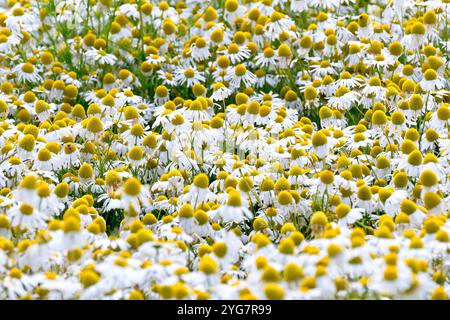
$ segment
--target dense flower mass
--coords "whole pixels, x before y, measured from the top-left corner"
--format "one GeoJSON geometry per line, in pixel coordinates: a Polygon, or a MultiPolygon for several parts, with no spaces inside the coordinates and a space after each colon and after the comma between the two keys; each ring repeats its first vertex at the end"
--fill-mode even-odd
{"type": "Polygon", "coordinates": [[[185,0],[39,0],[1,0],[0,15],[0,299],[447,299],[450,295],[450,2],[446,0],[185,0]]]}

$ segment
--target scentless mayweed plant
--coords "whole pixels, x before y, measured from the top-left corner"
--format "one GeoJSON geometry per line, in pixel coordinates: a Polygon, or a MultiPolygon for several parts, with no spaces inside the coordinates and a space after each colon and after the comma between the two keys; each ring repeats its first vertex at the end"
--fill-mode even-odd
{"type": "Polygon", "coordinates": [[[0,299],[447,299],[450,295],[450,0],[185,0],[39,0],[0,0],[0,299]]]}

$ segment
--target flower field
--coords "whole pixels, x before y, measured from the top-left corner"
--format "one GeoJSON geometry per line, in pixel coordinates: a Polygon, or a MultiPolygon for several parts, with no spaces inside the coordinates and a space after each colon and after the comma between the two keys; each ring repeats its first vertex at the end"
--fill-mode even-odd
{"type": "Polygon", "coordinates": [[[0,0],[0,299],[447,299],[450,295],[450,2],[446,0],[168,0],[0,0]]]}

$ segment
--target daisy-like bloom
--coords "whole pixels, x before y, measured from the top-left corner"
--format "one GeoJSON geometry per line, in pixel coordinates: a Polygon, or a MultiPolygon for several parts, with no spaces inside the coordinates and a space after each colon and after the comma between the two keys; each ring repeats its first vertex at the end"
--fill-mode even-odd
{"type": "Polygon", "coordinates": [[[86,53],[86,58],[89,63],[93,64],[98,63],[101,65],[114,65],[117,60],[117,59],[114,55],[110,54],[109,54],[102,49],[89,49],[86,53]]]}
{"type": "Polygon", "coordinates": [[[312,146],[313,149],[317,156],[321,159],[325,158],[328,154],[329,150],[329,142],[327,137],[323,132],[319,131],[315,133],[314,133],[311,140],[312,146]]]}
{"type": "Polygon", "coordinates": [[[265,25],[265,31],[268,38],[273,40],[273,38],[277,35],[279,35],[282,31],[287,30],[293,25],[293,21],[291,18],[286,16],[282,13],[274,10],[270,16],[270,22],[265,25]]]}
{"type": "Polygon", "coordinates": [[[420,151],[419,150],[415,150],[408,154],[409,155],[403,159],[399,160],[398,167],[400,169],[404,169],[408,176],[414,176],[414,177],[418,176],[422,168],[423,157],[420,151]]]}
{"type": "Polygon", "coordinates": [[[363,209],[369,213],[372,213],[374,209],[374,203],[372,198],[373,196],[371,189],[366,185],[363,185],[358,188],[356,201],[357,201],[359,207],[363,209]]]}
{"type": "Polygon", "coordinates": [[[424,205],[428,212],[434,214],[438,214],[442,212],[444,204],[442,199],[438,193],[430,191],[426,191],[428,192],[424,192],[423,197],[422,195],[424,205]]]}
{"type": "Polygon", "coordinates": [[[205,81],[205,78],[200,71],[189,67],[187,68],[178,68],[176,71],[174,80],[176,81],[178,85],[186,85],[187,87],[191,87],[196,83],[201,83],[205,81]]]}
{"type": "Polygon", "coordinates": [[[326,104],[330,107],[336,108],[339,110],[346,110],[350,109],[353,103],[357,102],[359,98],[359,94],[353,91],[350,91],[347,87],[343,86],[341,86],[335,91],[335,95],[329,99],[328,103],[326,104]]]}
{"type": "Polygon", "coordinates": [[[157,54],[154,54],[147,56],[146,61],[147,65],[153,66],[157,66],[164,62],[164,57],[161,56],[157,54]]]}
{"type": "Polygon", "coordinates": [[[347,88],[352,89],[361,85],[362,80],[359,78],[352,78],[351,74],[349,72],[345,71],[340,74],[339,79],[334,82],[333,83],[336,89],[342,86],[347,88]]]}
{"type": "Polygon", "coordinates": [[[373,55],[366,59],[365,62],[369,67],[372,67],[377,70],[383,70],[393,65],[394,65],[395,61],[389,57],[386,57],[384,54],[380,53],[379,54],[373,55]]]}
{"type": "Polygon", "coordinates": [[[48,119],[50,115],[53,108],[49,104],[42,100],[38,100],[35,104],[35,109],[36,115],[39,121],[43,122],[48,119]]]}
{"type": "Polygon", "coordinates": [[[18,148],[18,154],[24,159],[30,158],[33,154],[36,143],[35,135],[31,134],[27,134],[23,136],[23,138],[19,141],[18,148]]]}
{"type": "Polygon", "coordinates": [[[191,123],[183,117],[183,115],[178,112],[173,112],[169,115],[170,121],[171,122],[167,124],[167,133],[172,134],[170,133],[175,132],[178,134],[182,134],[188,131],[191,127],[191,123]]]}
{"type": "Polygon", "coordinates": [[[53,169],[54,165],[57,160],[55,156],[48,149],[44,147],[44,148],[40,149],[38,153],[35,155],[37,156],[34,162],[33,168],[37,170],[51,171],[53,169]]]}
{"type": "Polygon", "coordinates": [[[258,67],[263,67],[269,69],[273,69],[276,65],[278,58],[274,49],[270,47],[268,47],[264,49],[264,51],[256,56],[255,65],[258,67]]]}
{"type": "Polygon", "coordinates": [[[15,72],[19,81],[35,83],[41,81],[42,79],[41,74],[40,76],[39,71],[33,64],[29,62],[24,62],[26,63],[19,64],[14,68],[14,72],[15,72]]]}
{"type": "MultiPolygon", "coordinates": [[[[405,291],[411,287],[413,279],[413,274],[411,270],[404,264],[400,264],[400,266],[391,264],[387,264],[382,275],[382,278],[372,285],[377,289],[385,294],[392,295],[398,294],[405,291]]],[[[381,272],[380,275],[381,278],[381,272]]]]}
{"type": "Polygon", "coordinates": [[[172,86],[176,84],[175,79],[174,81],[174,76],[173,74],[169,72],[165,72],[162,70],[158,70],[157,75],[158,73],[159,79],[161,79],[162,80],[164,85],[167,85],[172,86]]]}
{"type": "Polygon", "coordinates": [[[25,202],[26,201],[29,203],[33,204],[37,202],[37,192],[38,180],[36,176],[31,174],[23,177],[18,187],[15,191],[15,199],[25,202]]]}
{"type": "Polygon", "coordinates": [[[205,39],[201,37],[199,37],[191,46],[191,50],[190,48],[191,54],[193,59],[197,61],[201,61],[209,58],[211,53],[208,47],[205,39]]]}
{"type": "Polygon", "coordinates": [[[345,58],[347,62],[348,62],[350,66],[354,66],[359,64],[363,57],[363,53],[359,44],[350,42],[349,45],[349,53],[345,58]]]}
{"type": "Polygon", "coordinates": [[[194,217],[194,212],[192,208],[189,204],[185,204],[180,208],[179,217],[179,222],[180,226],[183,230],[185,232],[188,234],[193,234],[195,230],[195,223],[196,219],[194,217]]]}
{"type": "Polygon", "coordinates": [[[416,21],[412,26],[409,34],[404,37],[403,41],[402,41],[405,46],[414,50],[422,46],[425,40],[426,27],[425,26],[422,22],[416,21]]]}
{"type": "Polygon", "coordinates": [[[20,39],[17,35],[9,33],[8,31],[10,30],[5,30],[0,36],[0,52],[4,54],[16,46],[20,43],[20,39]]]}
{"type": "Polygon", "coordinates": [[[338,224],[343,227],[346,227],[353,224],[359,220],[363,218],[364,209],[359,208],[355,209],[353,209],[349,206],[343,203],[340,203],[336,208],[336,214],[339,220],[338,219],[338,224]]]}
{"type": "Polygon", "coordinates": [[[420,72],[418,69],[414,70],[415,69],[411,66],[413,65],[404,65],[406,66],[402,66],[401,70],[400,75],[408,79],[410,79],[414,81],[419,81],[420,79],[420,72]]]}
{"type": "Polygon", "coordinates": [[[45,216],[32,205],[28,203],[21,203],[13,207],[7,212],[8,216],[11,221],[11,226],[16,227],[23,230],[28,230],[30,231],[43,228],[45,225],[45,216]]]}
{"type": "Polygon", "coordinates": [[[225,56],[230,60],[232,64],[237,64],[250,57],[251,54],[249,49],[245,46],[240,46],[235,43],[231,43],[228,47],[227,49],[219,50],[216,52],[225,56]]]}
{"type": "Polygon", "coordinates": [[[251,86],[256,80],[256,79],[255,75],[251,72],[242,64],[238,64],[230,74],[229,74],[227,79],[232,87],[238,88],[243,84],[246,86],[251,86]]]}
{"type": "Polygon", "coordinates": [[[220,207],[217,212],[217,218],[227,223],[230,222],[235,222],[239,223],[247,219],[252,219],[252,213],[242,204],[246,204],[243,200],[241,195],[235,190],[231,190],[228,194],[228,198],[225,205],[220,207]]]}
{"type": "Polygon", "coordinates": [[[139,212],[141,210],[141,206],[147,202],[148,198],[148,191],[145,186],[142,185],[138,179],[132,177],[127,179],[123,185],[121,196],[121,206],[126,210],[134,210],[139,212]]]}
{"type": "Polygon", "coordinates": [[[194,207],[202,203],[211,201],[215,200],[217,196],[208,189],[209,185],[209,179],[207,175],[203,174],[198,174],[194,179],[192,184],[191,184],[187,193],[183,195],[183,199],[192,203],[194,207]]]}
{"type": "Polygon", "coordinates": [[[313,75],[317,77],[323,77],[331,74],[335,74],[337,73],[334,67],[338,65],[335,63],[331,64],[329,60],[324,60],[320,62],[316,62],[312,61],[312,63],[313,63],[311,67],[313,75]]]}
{"type": "Polygon", "coordinates": [[[206,120],[210,118],[210,115],[208,111],[209,106],[207,105],[209,104],[208,100],[204,99],[205,98],[200,97],[186,104],[186,107],[181,108],[182,116],[186,118],[190,121],[201,121],[206,120]]]}
{"type": "Polygon", "coordinates": [[[155,100],[158,105],[162,105],[163,104],[169,100],[169,92],[167,88],[167,87],[163,86],[158,86],[155,91],[155,100]]]}
{"type": "Polygon", "coordinates": [[[232,93],[232,90],[231,90],[225,86],[222,82],[218,82],[214,84],[213,88],[213,92],[210,98],[215,101],[222,101],[229,97],[232,93]]]}
{"type": "Polygon", "coordinates": [[[80,153],[78,148],[75,143],[69,142],[64,144],[63,150],[62,154],[60,154],[58,162],[59,166],[70,165],[76,165],[80,163],[79,156],[80,153]]]}
{"type": "Polygon", "coordinates": [[[30,11],[19,5],[13,7],[5,22],[7,27],[15,33],[17,34],[22,30],[29,30],[29,28],[33,28],[37,25],[36,18],[30,11]]]}
{"type": "Polygon", "coordinates": [[[431,91],[432,90],[438,90],[444,87],[446,83],[446,80],[438,75],[436,71],[432,69],[429,69],[424,72],[423,78],[420,82],[421,87],[422,89],[431,91]]]}
{"type": "Polygon", "coordinates": [[[147,128],[144,128],[141,124],[137,123],[133,125],[132,124],[131,128],[125,131],[121,134],[121,138],[125,140],[126,142],[128,147],[130,147],[142,145],[142,142],[145,137],[148,133],[147,128]]]}
{"type": "MultiPolygon", "coordinates": [[[[405,212],[408,216],[408,223],[412,226],[416,228],[420,227],[425,219],[426,215],[423,211],[423,209],[418,207],[414,202],[408,199],[403,199],[401,202],[399,210],[400,209],[401,210],[400,214],[405,212]]],[[[396,218],[400,220],[400,217],[396,218]]]]}

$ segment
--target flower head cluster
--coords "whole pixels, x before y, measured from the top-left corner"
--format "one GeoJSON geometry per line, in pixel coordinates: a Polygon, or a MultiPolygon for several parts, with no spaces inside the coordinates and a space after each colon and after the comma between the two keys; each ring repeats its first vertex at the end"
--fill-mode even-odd
{"type": "Polygon", "coordinates": [[[346,0],[230,0],[220,1],[90,0],[18,1],[1,1],[0,18],[0,299],[18,299],[447,299],[450,295],[450,40],[450,3],[445,0],[420,1],[346,0]]]}

